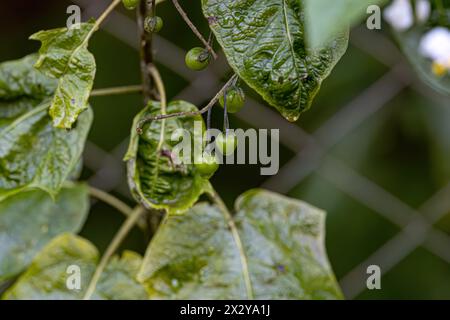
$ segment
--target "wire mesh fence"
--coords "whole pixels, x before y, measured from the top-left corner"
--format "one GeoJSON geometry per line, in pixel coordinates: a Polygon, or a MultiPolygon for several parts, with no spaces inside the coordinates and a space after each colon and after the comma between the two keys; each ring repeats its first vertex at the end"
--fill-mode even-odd
{"type": "MultiPolygon", "coordinates": [[[[359,28],[353,32],[351,39],[353,45],[388,67],[388,71],[365,89],[357,94],[348,104],[341,108],[311,134],[297,125],[287,122],[271,109],[252,99],[247,102],[248,107],[237,115],[255,128],[282,128],[280,135],[280,142],[295,154],[280,170],[278,174],[264,181],[262,187],[281,193],[286,193],[312,174],[316,173],[340,190],[395,225],[399,227],[399,232],[378,248],[364,260],[355,265],[350,272],[339,279],[346,298],[355,298],[366,289],[367,267],[374,264],[379,266],[383,274],[387,273],[418,247],[423,247],[450,265],[450,236],[433,225],[450,211],[450,183],[437,192],[418,208],[414,208],[355,170],[348,164],[330,152],[333,147],[383,108],[404,90],[409,88],[431,100],[443,104],[442,98],[421,84],[411,72],[394,45],[384,35],[359,28]]],[[[205,103],[223,84],[220,79],[230,72],[225,59],[222,54],[212,70],[206,71],[198,75],[187,71],[184,67],[184,51],[175,44],[159,36],[155,37],[155,46],[158,50],[155,56],[157,62],[169,69],[188,82],[187,86],[178,93],[175,98],[184,99],[196,104],[205,103]]],[[[126,197],[130,197],[126,187],[123,183],[126,179],[122,158],[128,142],[128,137],[115,147],[111,152],[107,152],[92,142],[88,142],[85,154],[85,165],[94,172],[88,183],[107,191],[115,191],[126,197]]],[[[114,12],[103,27],[105,31],[137,50],[137,34],[135,21],[119,12],[114,12]]],[[[87,16],[95,16],[109,4],[107,0],[75,0],[74,3],[81,6],[87,16]]]]}

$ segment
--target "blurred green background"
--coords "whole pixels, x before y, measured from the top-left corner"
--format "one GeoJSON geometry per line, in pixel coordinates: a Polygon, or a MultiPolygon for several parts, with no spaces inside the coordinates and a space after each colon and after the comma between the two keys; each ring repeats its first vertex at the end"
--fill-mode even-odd
{"type": "MultiPolygon", "coordinates": [[[[327,228],[326,243],[330,261],[347,297],[363,299],[450,299],[450,186],[450,99],[433,92],[419,81],[390,38],[387,24],[382,31],[370,31],[361,26],[354,29],[347,53],[323,86],[311,109],[295,125],[285,121],[247,88],[249,99],[246,109],[230,119],[232,128],[279,128],[281,137],[280,167],[287,164],[276,177],[259,176],[259,166],[222,166],[212,182],[231,207],[237,195],[248,189],[262,186],[308,202],[327,211],[327,228]],[[366,290],[367,264],[378,264],[383,273],[381,290],[366,290]],[[309,134],[314,134],[313,143],[309,134]]],[[[85,166],[82,178],[132,204],[126,185],[124,164],[120,161],[126,148],[132,117],[143,107],[140,95],[111,96],[91,99],[95,117],[84,159],[85,166]]],[[[219,80],[225,80],[231,73],[222,57],[206,71],[199,73],[190,72],[184,65],[183,54],[191,47],[201,45],[176,12],[169,1],[158,6],[158,14],[164,18],[164,27],[155,43],[155,54],[170,98],[184,98],[200,106],[208,102],[221,86],[219,80]]],[[[119,8],[91,41],[89,48],[94,54],[98,65],[95,87],[100,88],[140,83],[140,75],[134,14],[119,8]]],[[[65,26],[67,17],[66,9],[73,2],[60,0],[17,0],[3,2],[0,14],[0,61],[12,60],[38,50],[39,43],[28,40],[29,35],[39,30],[65,26]]],[[[91,214],[82,233],[103,251],[123,220],[122,215],[102,203],[93,203],[91,214]]],[[[79,0],[83,20],[97,16],[110,1],[101,0],[79,0]]],[[[207,25],[201,14],[200,1],[180,1],[204,35],[208,35],[207,25]]],[[[146,238],[135,229],[123,246],[142,253],[145,249],[146,238]]],[[[222,127],[222,112],[213,113],[213,126],[222,127]]]]}

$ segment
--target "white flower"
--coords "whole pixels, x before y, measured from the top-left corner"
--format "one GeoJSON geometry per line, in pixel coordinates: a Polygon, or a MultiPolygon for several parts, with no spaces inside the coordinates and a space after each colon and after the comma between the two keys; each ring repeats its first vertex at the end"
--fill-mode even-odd
{"type": "MultiPolygon", "coordinates": [[[[413,26],[414,22],[414,15],[412,6],[410,0],[394,0],[393,3],[384,10],[384,17],[387,22],[392,25],[392,27],[398,31],[405,31],[413,26]]],[[[424,22],[428,19],[431,10],[431,6],[428,0],[417,0],[416,3],[416,14],[418,21],[424,22]]]]}
{"type": "Polygon", "coordinates": [[[450,71],[450,30],[444,27],[436,27],[424,35],[420,42],[419,49],[420,53],[424,56],[431,59],[433,62],[433,72],[438,75],[442,76],[448,71],[450,71]]]}
{"type": "Polygon", "coordinates": [[[426,22],[428,19],[430,15],[431,11],[431,5],[429,1],[427,0],[420,0],[416,2],[416,15],[417,19],[421,22],[426,22]]]}

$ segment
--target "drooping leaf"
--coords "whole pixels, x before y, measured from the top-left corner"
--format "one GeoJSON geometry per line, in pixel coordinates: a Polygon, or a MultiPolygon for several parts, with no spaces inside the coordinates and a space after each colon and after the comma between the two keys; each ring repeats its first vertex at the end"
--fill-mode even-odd
{"type": "Polygon", "coordinates": [[[89,109],[80,116],[75,128],[69,131],[52,127],[52,122],[47,110],[49,106],[48,97],[55,88],[56,84],[54,80],[47,78],[32,67],[36,57],[32,55],[19,60],[0,64],[0,201],[8,196],[29,188],[38,188],[55,195],[74,169],[79,161],[92,120],[92,111],[89,109]]]}
{"type": "Polygon", "coordinates": [[[94,57],[87,49],[88,41],[88,37],[95,23],[90,22],[80,24],[78,28],[73,27],[69,29],[65,28],[54,29],[46,31],[41,31],[32,35],[29,39],[41,41],[42,45],[39,51],[39,58],[35,65],[36,68],[51,77],[58,79],[58,84],[51,103],[49,111],[55,127],[70,129],[81,112],[88,108],[88,101],[92,88],[96,70],[96,66],[94,57]]]}
{"type": "MultiPolygon", "coordinates": [[[[160,104],[156,102],[150,102],[148,106],[136,116],[132,128],[130,145],[126,156],[129,186],[136,199],[148,208],[167,209],[173,213],[182,212],[192,206],[208,185],[208,180],[198,172],[191,157],[191,163],[182,162],[173,151],[175,146],[179,144],[180,140],[172,141],[172,134],[179,129],[183,129],[190,134],[190,141],[192,146],[192,151],[202,145],[204,123],[201,116],[174,118],[166,119],[164,140],[160,149],[158,151],[162,127],[162,121],[154,121],[144,125],[142,135],[136,134],[136,128],[140,120],[150,115],[156,115],[160,113],[160,104]],[[177,165],[177,160],[182,163],[177,165]]],[[[196,107],[188,102],[180,101],[174,101],[167,106],[167,114],[178,112],[197,111],[196,107]]]]}
{"type": "MultiPolygon", "coordinates": [[[[37,60],[37,54],[31,54],[21,59],[0,64],[0,91],[1,103],[3,104],[7,101],[12,101],[24,98],[34,99],[39,102],[44,98],[53,94],[57,84],[56,80],[49,78],[40,72],[34,69],[33,67],[37,60]]],[[[7,118],[7,114],[2,107],[1,119],[7,118]]]]}
{"type": "Polygon", "coordinates": [[[0,64],[0,129],[14,121],[17,117],[30,110],[40,103],[45,98],[51,95],[54,91],[56,87],[56,81],[47,77],[32,67],[37,60],[37,55],[33,54],[18,60],[6,62],[0,64]]]}
{"type": "MultiPolygon", "coordinates": [[[[85,291],[95,270],[98,259],[98,251],[89,241],[71,234],[64,234],[53,239],[42,251],[37,254],[29,268],[3,296],[2,299],[10,300],[14,299],[65,300],[82,299],[85,291]],[[76,282],[73,277],[81,275],[79,289],[73,286],[76,282]],[[77,271],[68,267],[78,267],[77,271]]],[[[113,300],[124,300],[147,299],[148,296],[143,286],[136,281],[135,277],[143,259],[137,254],[126,250],[121,258],[113,257],[99,279],[92,299],[113,300]]]]}
{"type": "Polygon", "coordinates": [[[222,47],[231,66],[240,77],[269,103],[273,106],[289,121],[296,121],[301,113],[309,108],[323,81],[347,49],[348,34],[342,34],[322,49],[314,51],[307,51],[305,43],[305,34],[304,30],[305,18],[301,0],[202,0],[203,10],[218,41],[222,47]]]}
{"type": "Polygon", "coordinates": [[[88,189],[84,184],[80,184],[62,188],[54,201],[47,193],[40,190],[26,191],[10,197],[0,203],[0,283],[17,275],[27,267],[36,253],[40,251],[51,239],[64,232],[78,232],[81,228],[88,213],[89,206],[88,189]]]}
{"type": "Polygon", "coordinates": [[[310,206],[305,203],[262,190],[253,190],[242,195],[236,202],[236,213],[234,220],[237,227],[238,240],[232,233],[229,223],[218,207],[206,204],[198,204],[182,216],[168,216],[161,226],[148,248],[138,277],[146,286],[151,298],[164,299],[247,299],[250,292],[255,299],[338,299],[342,296],[328,261],[324,246],[324,212],[310,206]],[[247,274],[250,285],[245,284],[247,274]],[[242,244],[242,251],[239,247],[239,240],[242,244]]]}
{"type": "Polygon", "coordinates": [[[348,27],[358,23],[365,17],[368,17],[367,10],[369,6],[376,5],[380,6],[387,2],[387,0],[340,0],[336,1],[324,0],[303,0],[305,8],[305,12],[306,22],[305,31],[307,38],[307,45],[312,48],[318,48],[323,46],[334,37],[338,36],[340,32],[344,32],[348,27]]]}

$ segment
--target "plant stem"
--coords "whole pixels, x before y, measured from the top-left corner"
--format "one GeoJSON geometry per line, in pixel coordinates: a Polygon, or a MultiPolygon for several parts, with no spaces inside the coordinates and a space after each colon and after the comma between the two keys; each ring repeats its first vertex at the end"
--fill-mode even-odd
{"type": "MultiPolygon", "coordinates": [[[[162,1],[148,0],[141,0],[137,14],[137,19],[138,31],[140,39],[140,65],[142,81],[144,101],[145,106],[151,100],[155,100],[158,98],[154,88],[153,78],[150,72],[153,65],[153,34],[145,32],[145,19],[148,15],[154,17],[156,14],[156,4],[162,1]]],[[[155,224],[150,223],[150,220],[157,220],[154,216],[154,212],[150,211],[146,224],[147,233],[154,229],[155,224]]],[[[164,100],[166,100],[164,93],[164,100]]]]}
{"type": "Polygon", "coordinates": [[[143,91],[143,86],[141,85],[130,85],[128,86],[124,86],[108,88],[96,89],[91,91],[91,97],[106,96],[112,95],[116,95],[132,93],[138,93],[143,91]]]}
{"type": "Polygon", "coordinates": [[[247,257],[237,228],[232,215],[221,198],[211,184],[208,194],[213,202],[218,206],[228,224],[229,227],[239,251],[243,274],[247,292],[247,296],[250,300],[254,299],[254,295],[250,277],[247,257]]]}
{"type": "Polygon", "coordinates": [[[205,46],[209,52],[210,52],[214,59],[217,59],[217,55],[214,51],[209,42],[205,40],[205,39],[192,22],[187,15],[179,3],[178,0],[172,0],[173,3],[175,7],[183,19],[193,32],[205,46]]]}
{"type": "MultiPolygon", "coordinates": [[[[156,67],[154,65],[150,65],[149,67],[149,71],[156,86],[158,93],[160,97],[161,110],[161,114],[164,115],[166,114],[167,101],[166,96],[165,88],[160,74],[156,67]]],[[[161,123],[161,127],[160,138],[159,143],[157,147],[157,153],[161,148],[162,146],[164,141],[165,127],[165,120],[163,119],[161,123]]]]}
{"type": "Polygon", "coordinates": [[[101,275],[110,259],[115,252],[128,234],[131,229],[137,222],[141,216],[145,211],[144,207],[139,206],[134,209],[129,217],[125,221],[109,245],[101,259],[90,282],[83,298],[83,300],[89,300],[94,292],[101,275]]]}
{"type": "MultiPolygon", "coordinates": [[[[114,208],[128,217],[132,215],[133,209],[123,202],[117,198],[108,193],[96,188],[92,186],[89,186],[89,194],[93,197],[108,204],[109,205],[114,208]]],[[[144,221],[142,220],[138,221],[138,223],[139,229],[145,230],[146,226],[144,221]]]]}
{"type": "Polygon", "coordinates": [[[100,26],[108,16],[122,0],[114,0],[107,8],[99,17],[95,22],[93,27],[89,32],[86,37],[83,41],[82,45],[85,45],[96,31],[98,30],[100,26]]]}
{"type": "Polygon", "coordinates": [[[150,0],[151,2],[147,0],[141,0],[139,8],[137,12],[137,22],[140,39],[140,62],[142,81],[143,85],[144,103],[146,106],[149,101],[155,98],[153,88],[152,79],[149,73],[149,66],[153,64],[153,52],[152,47],[153,33],[147,33],[144,26],[145,18],[150,15],[154,17],[155,13],[156,5],[155,0],[150,0]]]}
{"type": "Polygon", "coordinates": [[[145,123],[151,121],[159,120],[176,117],[186,117],[199,115],[204,113],[211,109],[223,94],[228,87],[233,84],[238,75],[234,74],[227,82],[222,88],[206,106],[201,109],[197,111],[187,112],[180,112],[168,114],[164,114],[155,116],[150,116],[146,117],[139,121],[137,130],[140,131],[145,123]]]}

